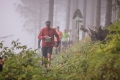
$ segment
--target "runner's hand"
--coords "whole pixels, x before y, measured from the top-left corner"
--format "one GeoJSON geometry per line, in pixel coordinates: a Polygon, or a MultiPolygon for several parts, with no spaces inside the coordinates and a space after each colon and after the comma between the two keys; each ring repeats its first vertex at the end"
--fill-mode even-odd
{"type": "Polygon", "coordinates": [[[60,46],[59,45],[59,42],[57,42],[56,47],[60,46]]]}
{"type": "Polygon", "coordinates": [[[48,38],[50,36],[46,35],[45,38],[48,38]]]}

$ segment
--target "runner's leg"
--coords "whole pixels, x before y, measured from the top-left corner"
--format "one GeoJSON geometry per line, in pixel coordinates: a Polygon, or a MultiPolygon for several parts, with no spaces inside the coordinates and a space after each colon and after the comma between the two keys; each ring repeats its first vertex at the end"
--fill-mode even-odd
{"type": "Polygon", "coordinates": [[[48,68],[49,68],[51,63],[51,59],[52,51],[53,47],[48,47],[48,49],[47,54],[48,52],[47,56],[49,63],[48,64],[48,68]]]}
{"type": "Polygon", "coordinates": [[[46,67],[47,67],[46,63],[47,57],[47,47],[42,47],[42,56],[43,60],[41,61],[43,61],[43,65],[46,67]]]}
{"type": "Polygon", "coordinates": [[[60,54],[61,47],[61,40],[58,46],[58,51],[60,54]]]}
{"type": "Polygon", "coordinates": [[[57,50],[58,50],[56,46],[57,44],[56,40],[55,43],[55,54],[59,53],[58,52],[57,50]]]}

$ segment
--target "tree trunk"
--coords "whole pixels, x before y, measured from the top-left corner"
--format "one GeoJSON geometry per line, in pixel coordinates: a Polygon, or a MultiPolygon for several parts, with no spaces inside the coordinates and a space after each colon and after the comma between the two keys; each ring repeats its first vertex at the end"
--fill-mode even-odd
{"type": "Polygon", "coordinates": [[[101,20],[100,22],[101,19],[101,0],[97,0],[97,4],[96,15],[96,27],[99,27],[100,25],[101,20]]]}
{"type": "Polygon", "coordinates": [[[41,26],[42,20],[42,7],[43,5],[42,0],[40,1],[40,5],[39,16],[39,20],[38,25],[40,31],[41,29],[42,24],[41,26]]]}
{"type": "Polygon", "coordinates": [[[42,18],[42,0],[39,2],[39,8],[38,17],[39,15],[38,20],[38,24],[36,24],[35,30],[34,34],[35,32],[34,36],[35,34],[35,41],[34,48],[38,47],[36,45],[38,41],[37,36],[39,33],[41,28],[42,18]]]}
{"type": "MultiPolygon", "coordinates": [[[[39,15],[38,25],[38,29],[35,31],[39,30],[38,31],[37,35],[38,35],[41,29],[42,25],[42,10],[43,2],[42,1],[44,0],[40,0],[40,4],[39,15]]],[[[38,48],[40,48],[40,44],[41,40],[35,41],[35,44],[38,42],[38,48]]],[[[35,40],[38,40],[36,38],[37,36],[35,36],[35,40]]],[[[35,33],[35,35],[36,35],[36,34],[35,33]]],[[[35,45],[35,46],[36,46],[37,45],[35,45]]]]}
{"type": "MultiPolygon", "coordinates": [[[[86,25],[86,12],[87,4],[87,0],[84,0],[84,4],[83,11],[83,26],[85,29],[86,25]]],[[[85,38],[85,32],[82,32],[82,39],[85,38]]]]}
{"type": "Polygon", "coordinates": [[[92,0],[91,11],[92,9],[91,18],[91,26],[94,26],[95,20],[95,0],[92,0]]]}
{"type": "MultiPolygon", "coordinates": [[[[76,39],[76,33],[75,35],[76,26],[75,21],[76,20],[72,19],[72,33],[73,37],[72,40],[73,38],[73,43],[75,43],[76,39]]],[[[71,2],[73,7],[72,8],[72,16],[74,16],[74,13],[76,9],[75,2],[76,4],[76,0],[74,1],[72,0],[71,2]]]]}
{"type": "MultiPolygon", "coordinates": [[[[79,28],[79,23],[76,21],[75,34],[75,42],[78,42],[79,40],[79,33],[78,26],[79,28]]],[[[78,9],[79,5],[79,0],[76,0],[76,9],[78,9]]]]}
{"type": "Polygon", "coordinates": [[[71,0],[67,0],[69,1],[66,3],[68,3],[67,8],[66,21],[66,27],[67,31],[69,31],[70,23],[70,10],[71,0]]]}
{"type": "Polygon", "coordinates": [[[112,0],[107,0],[106,11],[106,16],[105,27],[108,27],[109,26],[111,22],[112,10],[112,0]]]}
{"type": "Polygon", "coordinates": [[[48,19],[51,23],[51,27],[53,27],[53,20],[54,8],[54,0],[49,0],[49,14],[48,19]]]}
{"type": "Polygon", "coordinates": [[[57,25],[57,18],[58,10],[58,6],[57,5],[59,4],[55,4],[55,21],[54,19],[55,23],[54,22],[55,26],[54,24],[55,28],[57,25]]]}

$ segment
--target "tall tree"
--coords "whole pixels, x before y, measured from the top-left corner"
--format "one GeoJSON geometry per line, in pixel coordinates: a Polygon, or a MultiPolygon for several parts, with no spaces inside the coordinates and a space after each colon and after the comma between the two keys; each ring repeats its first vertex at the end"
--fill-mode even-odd
{"type": "Polygon", "coordinates": [[[97,0],[97,4],[96,15],[96,27],[99,27],[100,26],[101,14],[101,0],[97,0]]]}
{"type": "Polygon", "coordinates": [[[105,27],[108,27],[109,26],[111,22],[112,12],[112,0],[107,0],[106,11],[106,16],[105,27]]]}
{"type": "Polygon", "coordinates": [[[18,11],[16,12],[19,12],[21,16],[25,19],[24,28],[26,30],[30,33],[34,33],[35,37],[35,41],[34,39],[35,43],[34,47],[36,47],[37,37],[37,30],[41,29],[40,28],[41,22],[42,8],[42,0],[21,0],[21,4],[18,5],[16,10],[18,11]]]}
{"type": "Polygon", "coordinates": [[[116,2],[117,1],[113,0],[112,13],[112,22],[116,20],[116,10],[113,8],[116,8],[116,2]]]}
{"type": "Polygon", "coordinates": [[[41,0],[40,8],[39,17],[39,22],[38,27],[39,25],[39,30],[41,30],[42,24],[42,12],[43,4],[43,0],[41,0]]]}
{"type": "Polygon", "coordinates": [[[91,13],[92,11],[91,16],[91,25],[94,26],[95,18],[95,7],[94,3],[95,5],[95,0],[92,0],[91,11],[92,9],[91,13]]]}
{"type": "Polygon", "coordinates": [[[70,10],[71,0],[69,0],[67,1],[68,5],[67,3],[67,8],[66,21],[66,27],[67,31],[69,31],[70,23],[70,10]]]}
{"type": "Polygon", "coordinates": [[[55,3],[54,6],[55,6],[54,15],[55,17],[54,18],[55,24],[54,22],[55,26],[54,24],[55,28],[57,26],[57,22],[58,18],[57,20],[58,16],[57,18],[58,14],[58,6],[56,5],[59,5],[55,3]]]}
{"type": "MultiPolygon", "coordinates": [[[[76,40],[75,35],[76,37],[75,30],[76,27],[75,26],[75,21],[76,20],[72,19],[72,31],[73,39],[73,43],[75,43],[75,38],[76,40]]],[[[71,1],[72,5],[72,16],[73,16],[76,8],[75,4],[76,0],[74,2],[73,0],[71,1]]]]}
{"type": "Polygon", "coordinates": [[[35,26],[39,27],[38,24],[40,23],[39,18],[41,17],[39,17],[41,14],[41,5],[40,7],[41,3],[42,0],[21,0],[21,4],[18,5],[16,11],[17,9],[17,13],[18,11],[22,17],[26,20],[24,24],[25,29],[29,32],[31,32],[29,33],[33,32],[35,28],[34,29],[35,26]]]}
{"type": "MultiPolygon", "coordinates": [[[[76,22],[75,33],[76,33],[75,36],[75,42],[78,42],[79,40],[79,34],[78,36],[79,33],[79,29],[78,31],[79,26],[78,28],[79,24],[76,20],[76,22]]],[[[79,5],[79,0],[76,0],[76,9],[78,9],[79,5]]]]}
{"type": "MultiPolygon", "coordinates": [[[[87,4],[87,0],[84,0],[83,13],[83,26],[86,27],[86,12],[87,4]]],[[[82,39],[85,38],[85,32],[82,32],[82,39]]]]}
{"type": "Polygon", "coordinates": [[[48,20],[52,21],[51,22],[51,26],[53,27],[53,21],[54,9],[54,0],[49,0],[49,13],[48,20]]]}

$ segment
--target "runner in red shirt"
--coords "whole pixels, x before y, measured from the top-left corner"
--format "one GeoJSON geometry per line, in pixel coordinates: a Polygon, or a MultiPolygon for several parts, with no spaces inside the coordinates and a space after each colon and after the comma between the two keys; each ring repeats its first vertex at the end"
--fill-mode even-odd
{"type": "MultiPolygon", "coordinates": [[[[59,42],[59,36],[55,30],[55,29],[50,27],[51,23],[50,21],[46,21],[45,25],[46,23],[46,27],[45,27],[41,30],[39,35],[38,38],[41,39],[42,39],[42,54],[43,58],[47,58],[49,62],[51,62],[51,57],[52,51],[54,44],[54,34],[57,38],[57,43],[56,48],[58,46],[59,42]]],[[[48,69],[50,67],[50,63],[48,65],[48,69]]]]}
{"type": "MultiPolygon", "coordinates": [[[[57,48],[55,50],[57,55],[58,52],[59,53],[60,53],[61,45],[62,33],[59,29],[59,26],[57,26],[56,31],[57,32],[59,36],[60,42],[57,48]]],[[[57,43],[57,39],[56,36],[54,42],[55,40],[55,47],[57,43]]]]}

